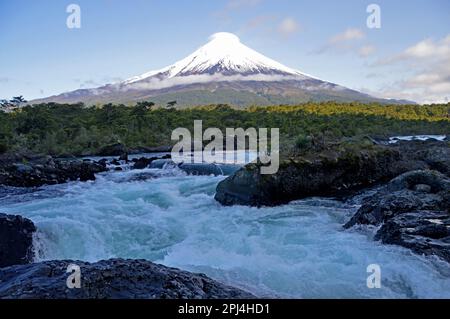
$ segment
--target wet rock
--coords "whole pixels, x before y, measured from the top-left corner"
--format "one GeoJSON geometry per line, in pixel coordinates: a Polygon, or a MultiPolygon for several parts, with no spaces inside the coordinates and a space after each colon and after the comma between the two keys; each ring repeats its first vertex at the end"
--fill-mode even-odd
{"type": "Polygon", "coordinates": [[[119,158],[119,161],[123,161],[128,162],[128,154],[129,153],[125,152],[121,154],[119,158]]]}
{"type": "Polygon", "coordinates": [[[215,199],[224,205],[272,206],[286,203],[290,201],[312,196],[332,196],[352,190],[357,190],[381,182],[386,181],[399,174],[404,172],[406,168],[398,168],[391,164],[399,161],[401,157],[398,152],[382,146],[373,146],[356,150],[351,149],[337,150],[331,150],[308,157],[301,157],[281,162],[279,170],[275,175],[260,175],[260,164],[250,164],[240,170],[220,183],[216,191],[215,199]]]}
{"type": "Polygon", "coordinates": [[[375,240],[380,240],[385,244],[390,244],[399,245],[410,249],[418,254],[433,255],[440,257],[450,263],[450,213],[439,211],[413,211],[411,212],[402,214],[393,217],[386,222],[376,234],[375,240]]]}
{"type": "MultiPolygon", "coordinates": [[[[345,142],[335,145],[331,145],[328,149],[296,157],[289,160],[281,161],[279,170],[276,174],[263,176],[259,173],[260,165],[251,163],[217,185],[216,198],[222,205],[274,206],[310,196],[338,196],[380,183],[386,182],[390,179],[408,171],[425,170],[434,169],[448,176],[450,172],[450,148],[448,143],[439,141],[399,141],[397,144],[383,146],[372,143],[355,144],[345,142]]],[[[427,187],[418,186],[422,192],[426,192],[427,187]]]]}
{"type": "Polygon", "coordinates": [[[418,192],[429,193],[431,192],[431,186],[424,184],[418,184],[414,186],[414,190],[418,192]]]}
{"type": "Polygon", "coordinates": [[[134,162],[133,169],[143,169],[148,167],[153,161],[159,159],[155,157],[149,158],[142,157],[138,159],[134,162]]]}
{"type": "Polygon", "coordinates": [[[97,155],[102,156],[123,156],[123,155],[128,153],[128,151],[124,144],[119,143],[115,143],[117,144],[108,145],[102,148],[101,149],[97,154],[97,155]]]}
{"type": "Polygon", "coordinates": [[[373,195],[363,200],[361,207],[348,223],[343,226],[349,228],[357,224],[372,225],[379,225],[385,222],[389,219],[397,215],[417,210],[448,210],[448,200],[450,189],[450,179],[438,172],[427,170],[425,171],[414,171],[403,174],[394,179],[379,191],[373,195]],[[418,186],[421,189],[429,190],[429,192],[417,191],[418,186]]]}
{"type": "Polygon", "coordinates": [[[14,265],[30,263],[33,257],[32,250],[33,233],[37,230],[31,220],[19,216],[2,214],[0,212],[0,268],[14,265]]]}
{"type": "Polygon", "coordinates": [[[120,166],[121,164],[119,160],[118,159],[114,159],[110,161],[110,163],[111,165],[120,166]]]}
{"type": "Polygon", "coordinates": [[[391,146],[393,149],[397,149],[402,155],[404,161],[414,162],[418,165],[426,166],[418,169],[427,169],[436,170],[450,177],[450,145],[446,142],[431,140],[422,141],[418,140],[413,141],[401,141],[391,146]]]}
{"type": "Polygon", "coordinates": [[[9,186],[22,187],[38,187],[44,185],[58,184],[77,180],[84,181],[95,180],[95,174],[108,170],[105,163],[94,162],[90,160],[68,160],[48,158],[44,160],[40,159],[25,164],[21,163],[9,163],[4,165],[0,165],[0,184],[9,186]]]}
{"type": "Polygon", "coordinates": [[[450,262],[450,178],[438,172],[428,170],[410,172],[400,175],[373,195],[363,199],[361,207],[344,227],[349,228],[359,224],[381,226],[374,239],[379,240],[386,244],[400,245],[410,249],[419,254],[436,255],[450,262]]]}
{"type": "Polygon", "coordinates": [[[112,259],[91,264],[86,262],[72,261],[49,261],[30,265],[16,266],[0,269],[0,298],[16,299],[20,298],[59,299],[182,299],[225,299],[256,298],[253,295],[242,290],[225,285],[213,280],[202,274],[196,274],[156,264],[143,260],[134,260],[112,259]],[[81,271],[81,289],[67,289],[66,281],[69,274],[65,272],[69,264],[75,264],[79,266],[81,271]]]}

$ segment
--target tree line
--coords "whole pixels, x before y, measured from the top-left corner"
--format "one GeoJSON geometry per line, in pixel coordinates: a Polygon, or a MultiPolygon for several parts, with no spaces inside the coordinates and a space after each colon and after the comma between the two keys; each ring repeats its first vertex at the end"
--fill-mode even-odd
{"type": "Polygon", "coordinates": [[[24,150],[53,155],[87,155],[96,154],[102,147],[120,142],[130,148],[163,146],[172,145],[171,136],[172,130],[179,127],[193,129],[194,120],[203,120],[203,127],[216,127],[223,131],[228,127],[236,128],[263,127],[280,129],[282,147],[302,143],[310,137],[317,137],[331,139],[366,135],[384,137],[395,135],[428,134],[450,134],[450,104],[428,105],[391,105],[351,103],[307,103],[295,106],[251,107],[242,110],[226,105],[211,105],[179,110],[174,108],[175,104],[165,108],[156,108],[152,102],[140,102],[133,106],[106,104],[100,107],[87,107],[82,104],[62,104],[50,103],[24,106],[7,113],[0,111],[0,152],[24,150]]]}

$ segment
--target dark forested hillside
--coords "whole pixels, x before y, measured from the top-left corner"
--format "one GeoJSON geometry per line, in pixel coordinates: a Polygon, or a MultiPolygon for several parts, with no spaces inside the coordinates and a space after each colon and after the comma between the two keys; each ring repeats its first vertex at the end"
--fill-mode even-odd
{"type": "Polygon", "coordinates": [[[0,152],[20,150],[29,150],[35,152],[54,155],[70,154],[75,155],[85,155],[97,153],[99,149],[109,144],[120,143],[132,148],[159,146],[173,144],[170,139],[172,130],[178,127],[192,129],[194,120],[203,120],[203,128],[216,127],[223,130],[228,127],[255,127],[280,128],[281,144],[295,143],[308,136],[332,139],[361,135],[384,136],[403,134],[450,134],[450,104],[420,106],[416,105],[389,105],[353,103],[349,104],[328,103],[311,103],[294,106],[252,107],[243,110],[235,109],[225,105],[214,105],[182,110],[171,108],[160,108],[152,109],[152,103],[143,102],[131,107],[120,105],[107,104],[101,107],[86,107],[82,104],[42,104],[24,107],[8,113],[0,112],[0,152]]]}

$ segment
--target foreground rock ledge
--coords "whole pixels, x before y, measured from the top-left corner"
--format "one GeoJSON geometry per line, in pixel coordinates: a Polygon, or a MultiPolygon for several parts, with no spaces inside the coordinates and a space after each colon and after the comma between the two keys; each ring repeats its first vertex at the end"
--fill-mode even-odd
{"type": "Polygon", "coordinates": [[[0,268],[20,264],[26,264],[30,262],[33,257],[32,250],[33,234],[36,230],[36,228],[32,221],[17,215],[9,215],[0,213],[0,268]]]}
{"type": "Polygon", "coordinates": [[[0,298],[17,299],[25,298],[54,299],[188,299],[233,299],[256,298],[252,294],[217,282],[202,274],[195,274],[173,268],[167,267],[143,260],[112,259],[93,263],[89,263],[77,261],[48,261],[34,264],[14,266],[0,269],[0,298]],[[68,265],[73,263],[81,267],[81,289],[69,289],[66,285],[66,281],[70,273],[66,273],[68,265]]]}

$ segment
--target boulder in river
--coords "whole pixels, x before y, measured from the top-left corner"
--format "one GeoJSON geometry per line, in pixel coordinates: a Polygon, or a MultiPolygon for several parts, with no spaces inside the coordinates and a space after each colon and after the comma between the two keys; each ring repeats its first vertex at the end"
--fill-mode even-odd
{"type": "Polygon", "coordinates": [[[169,299],[232,299],[255,298],[255,296],[242,290],[225,285],[209,278],[203,274],[196,274],[142,260],[111,259],[92,263],[77,261],[49,261],[33,264],[9,267],[0,269],[0,298],[19,299],[23,298],[30,299],[169,299]],[[69,289],[65,283],[70,274],[66,272],[69,264],[74,264],[80,267],[80,279],[81,287],[69,289]]]}
{"type": "Polygon", "coordinates": [[[123,155],[128,153],[128,150],[126,146],[120,143],[114,143],[116,144],[107,145],[101,148],[97,154],[97,155],[102,156],[123,156],[123,155]]]}
{"type": "Polygon", "coordinates": [[[273,206],[286,203],[290,201],[313,196],[332,196],[352,190],[360,189],[380,182],[387,181],[400,173],[404,172],[405,168],[392,165],[402,159],[398,151],[381,146],[374,146],[356,150],[352,149],[330,150],[317,154],[281,161],[278,173],[270,175],[260,174],[260,164],[249,164],[217,185],[215,199],[225,205],[273,206]]]}
{"type": "Polygon", "coordinates": [[[144,169],[148,167],[153,161],[158,159],[158,157],[146,158],[147,157],[142,157],[140,158],[135,160],[134,162],[133,169],[144,169]]]}
{"type": "Polygon", "coordinates": [[[215,199],[224,205],[274,206],[311,196],[335,196],[348,195],[357,190],[386,182],[399,175],[409,171],[434,169],[450,177],[450,148],[448,143],[439,141],[414,141],[410,142],[399,142],[393,145],[385,145],[349,143],[343,143],[332,145],[327,149],[312,152],[280,161],[279,171],[272,175],[261,175],[259,164],[249,164],[220,183],[217,187],[215,199]]]}
{"type": "Polygon", "coordinates": [[[33,256],[32,252],[33,234],[37,229],[31,220],[15,215],[8,215],[0,213],[0,268],[20,264],[25,264],[31,262],[33,256]]]}

